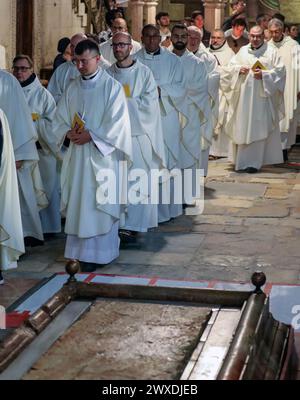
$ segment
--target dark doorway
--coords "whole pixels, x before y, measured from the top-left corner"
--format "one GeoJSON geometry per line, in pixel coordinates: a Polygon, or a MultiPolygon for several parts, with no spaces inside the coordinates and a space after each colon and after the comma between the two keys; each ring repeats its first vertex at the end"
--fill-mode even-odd
{"type": "Polygon", "coordinates": [[[33,17],[34,9],[33,0],[17,0],[17,27],[16,50],[19,55],[20,53],[29,55],[31,58],[33,55],[33,17]]]}

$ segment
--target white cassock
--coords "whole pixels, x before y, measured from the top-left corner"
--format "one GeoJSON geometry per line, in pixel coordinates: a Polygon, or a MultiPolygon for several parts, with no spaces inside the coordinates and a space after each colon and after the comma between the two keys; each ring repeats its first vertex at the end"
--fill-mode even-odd
{"type": "MultiPolygon", "coordinates": [[[[110,64],[114,64],[117,61],[115,57],[114,56],[112,45],[112,37],[105,42],[101,44],[100,45],[100,52],[104,59],[108,61],[110,64]]],[[[132,44],[133,48],[131,52],[131,56],[132,55],[138,52],[142,47],[140,43],[136,41],[132,40],[132,44]]]]}
{"type": "MultiPolygon", "coordinates": [[[[131,125],[131,129],[133,152],[133,162],[132,169],[139,169],[145,172],[143,180],[146,190],[139,190],[140,204],[129,204],[125,220],[125,225],[120,227],[133,231],[146,232],[149,228],[158,227],[158,209],[157,204],[151,204],[151,170],[155,169],[159,170],[166,165],[165,158],[165,152],[162,129],[157,86],[151,70],[137,59],[132,67],[126,68],[120,68],[115,64],[107,70],[109,74],[123,85],[127,99],[131,125]]],[[[135,180],[128,188],[133,191],[137,181],[135,180]]]]}
{"type": "MultiPolygon", "coordinates": [[[[159,97],[165,148],[167,169],[171,170],[175,168],[180,168],[179,158],[180,156],[180,137],[181,133],[180,118],[180,113],[185,113],[185,97],[186,91],[183,85],[183,72],[181,63],[178,57],[165,48],[160,47],[159,51],[154,54],[148,54],[144,48],[134,55],[136,58],[151,69],[157,85],[161,89],[160,99],[159,97]]],[[[159,222],[165,222],[182,214],[182,204],[177,204],[178,202],[173,199],[173,183],[171,182],[170,204],[159,204],[158,208],[159,216],[159,222]]]]}
{"type": "Polygon", "coordinates": [[[285,117],[280,122],[281,140],[283,149],[288,149],[296,143],[297,128],[299,112],[299,104],[297,96],[300,91],[300,47],[298,43],[289,36],[284,36],[282,41],[278,42],[274,42],[272,38],[268,43],[276,49],[284,64],[286,69],[286,83],[284,93],[285,117]]]}
{"type": "Polygon", "coordinates": [[[201,144],[201,149],[202,153],[201,158],[201,167],[204,171],[204,176],[207,176],[208,170],[208,166],[210,147],[212,144],[214,130],[217,124],[218,119],[219,105],[219,97],[220,75],[218,69],[218,64],[216,58],[208,52],[208,49],[202,50],[201,46],[195,54],[196,57],[201,60],[205,67],[207,72],[208,78],[208,85],[209,101],[205,104],[206,108],[206,117],[204,122],[201,126],[201,133],[202,137],[201,144]]]}
{"type": "Polygon", "coordinates": [[[65,257],[99,264],[107,264],[119,256],[119,242],[118,231],[121,212],[121,207],[117,189],[126,183],[122,180],[125,168],[123,164],[118,165],[120,160],[132,160],[132,146],[129,114],[123,87],[103,70],[99,69],[95,77],[84,81],[80,76],[69,85],[59,103],[53,125],[58,147],[62,145],[66,134],[72,127],[75,114],[80,114],[85,123],[85,129],[90,132],[92,140],[84,145],[76,145],[71,142],[63,161],[61,176],[61,210],[66,217],[65,231],[68,235],[65,253],[65,257]],[[110,173],[109,180],[102,176],[103,172],[110,173]],[[108,190],[108,204],[104,204],[107,197],[106,190],[108,190]]]}
{"type": "MultiPolygon", "coordinates": [[[[227,119],[228,101],[224,92],[220,88],[219,93],[219,113],[218,122],[214,132],[214,136],[212,141],[212,145],[210,149],[210,154],[217,157],[228,157],[229,139],[225,132],[225,124],[227,119]]],[[[210,46],[209,51],[216,59],[218,63],[218,69],[221,75],[222,73],[222,67],[228,65],[231,59],[235,54],[226,41],[220,48],[214,49],[210,46]]]]}
{"type": "Polygon", "coordinates": [[[17,263],[19,256],[25,252],[24,246],[22,226],[18,189],[16,169],[12,143],[8,123],[3,111],[0,108],[0,140],[3,145],[2,150],[0,147],[0,269],[5,270],[17,267],[17,263]]]}
{"type": "Polygon", "coordinates": [[[224,67],[221,82],[222,89],[228,94],[230,100],[226,128],[226,132],[230,136],[233,145],[228,158],[234,163],[236,170],[243,170],[249,167],[260,169],[262,165],[282,163],[283,159],[280,136],[279,121],[284,113],[284,102],[283,97],[285,81],[285,68],[276,50],[265,43],[258,49],[251,49],[250,44],[242,47],[238,53],[231,60],[228,67],[224,67]],[[263,80],[254,79],[251,67],[259,60],[267,70],[262,72],[263,80]],[[247,76],[239,74],[241,66],[248,66],[251,70],[247,76]]]}
{"type": "Polygon", "coordinates": [[[30,236],[43,241],[43,234],[39,212],[42,209],[48,206],[48,202],[43,185],[38,164],[39,158],[35,143],[37,140],[37,134],[33,124],[31,113],[28,106],[22,89],[15,77],[8,73],[0,70],[0,106],[6,115],[9,125],[13,144],[15,159],[17,161],[23,161],[22,167],[17,172],[19,187],[19,192],[23,229],[24,237],[30,236]]]}
{"type": "Polygon", "coordinates": [[[54,138],[52,131],[52,123],[56,109],[56,103],[49,91],[42,86],[37,76],[34,81],[25,87],[23,87],[24,94],[29,106],[37,133],[38,137],[38,141],[39,167],[45,191],[49,202],[49,206],[40,212],[43,231],[45,233],[56,233],[61,231],[60,201],[59,188],[60,185],[57,170],[57,157],[52,153],[54,138]]]}
{"type": "MultiPolygon", "coordinates": [[[[81,76],[76,66],[76,65],[73,61],[69,61],[60,65],[54,72],[49,82],[47,89],[52,95],[57,103],[61,99],[62,95],[70,83],[78,77],[81,76]]],[[[106,69],[111,65],[108,61],[104,60],[101,56],[100,65],[101,68],[106,69]]]]}
{"type": "Polygon", "coordinates": [[[195,169],[202,169],[202,126],[211,119],[212,110],[206,105],[210,103],[210,98],[208,90],[209,80],[209,76],[205,64],[191,52],[187,51],[179,58],[183,68],[183,83],[186,90],[186,95],[185,100],[187,111],[187,118],[182,118],[181,125],[180,152],[179,161],[181,170],[190,169],[193,171],[192,193],[195,197],[196,193],[195,169]]]}

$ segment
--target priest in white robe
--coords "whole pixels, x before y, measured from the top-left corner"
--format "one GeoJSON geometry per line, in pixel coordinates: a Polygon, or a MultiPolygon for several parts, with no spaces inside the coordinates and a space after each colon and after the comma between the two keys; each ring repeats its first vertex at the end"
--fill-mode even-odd
{"type": "Polygon", "coordinates": [[[223,67],[226,72],[222,76],[221,82],[222,88],[230,97],[226,130],[232,141],[232,147],[229,157],[235,166],[235,170],[255,173],[264,165],[283,163],[279,125],[279,121],[283,116],[284,112],[283,103],[283,97],[285,82],[285,68],[276,50],[264,42],[264,35],[261,27],[255,26],[249,31],[250,45],[243,46],[230,62],[228,67],[223,67]]]}
{"type": "Polygon", "coordinates": [[[54,99],[48,90],[43,87],[38,78],[33,71],[33,62],[29,56],[25,55],[17,55],[13,61],[13,71],[14,75],[19,81],[30,109],[38,137],[37,147],[39,156],[39,167],[44,187],[49,203],[47,208],[41,210],[40,215],[42,224],[43,232],[49,234],[57,233],[61,231],[60,201],[59,188],[60,185],[57,170],[57,159],[55,155],[52,151],[54,139],[52,132],[52,122],[56,108],[56,104],[54,99]]]}
{"type": "MultiPolygon", "coordinates": [[[[131,125],[131,130],[133,150],[133,160],[132,169],[139,169],[144,172],[145,177],[144,182],[146,184],[145,189],[139,187],[139,194],[137,194],[140,200],[138,204],[133,204],[129,203],[124,224],[120,233],[121,240],[128,241],[135,241],[137,232],[146,232],[150,228],[158,227],[158,211],[157,204],[152,203],[151,192],[151,171],[155,169],[160,170],[166,166],[164,145],[160,112],[157,87],[151,70],[145,65],[138,60],[134,60],[130,54],[132,50],[132,39],[129,33],[124,32],[120,32],[113,35],[112,42],[115,57],[118,61],[110,67],[107,71],[112,77],[122,84],[127,98],[131,125]]],[[[134,190],[135,180],[128,187],[134,190]]]]}
{"type": "Polygon", "coordinates": [[[132,145],[129,114],[126,99],[122,85],[111,77],[99,67],[100,58],[99,49],[95,42],[91,40],[86,40],[79,43],[75,49],[76,63],[81,76],[72,82],[65,91],[58,105],[54,123],[54,131],[58,145],[62,145],[66,134],[70,140],[70,145],[64,158],[61,176],[61,209],[66,218],[65,230],[67,237],[65,257],[79,260],[83,271],[90,272],[94,271],[99,265],[108,264],[119,256],[119,242],[118,231],[122,209],[120,195],[117,190],[119,186],[122,190],[122,177],[126,166],[118,161],[132,161],[132,145]]]}
{"type": "Polygon", "coordinates": [[[0,108],[0,284],[4,284],[3,271],[17,267],[17,262],[21,254],[25,252],[24,246],[22,226],[16,169],[15,161],[11,137],[7,120],[5,115],[0,108]]]}
{"type": "Polygon", "coordinates": [[[289,36],[284,36],[284,24],[279,19],[272,19],[269,23],[269,31],[272,37],[268,44],[276,49],[284,64],[286,69],[286,83],[284,93],[285,117],[280,122],[281,140],[284,158],[284,162],[288,160],[288,151],[296,142],[299,111],[300,87],[300,47],[298,43],[289,36]]]}
{"type": "MultiPolygon", "coordinates": [[[[212,141],[212,145],[210,149],[210,156],[214,158],[227,157],[228,155],[229,142],[229,138],[226,134],[224,129],[227,118],[228,100],[225,93],[220,88],[219,93],[219,113],[217,125],[214,131],[214,135],[212,141]]],[[[222,70],[223,66],[227,66],[232,58],[236,55],[235,54],[228,44],[223,31],[221,29],[217,29],[212,32],[211,37],[211,41],[209,49],[210,54],[214,56],[217,61],[220,74],[222,74],[222,70]]]]}
{"type": "MultiPolygon", "coordinates": [[[[202,118],[202,122],[200,127],[201,135],[201,167],[204,171],[204,176],[207,176],[208,170],[208,164],[210,147],[212,143],[214,130],[218,120],[219,98],[219,87],[220,77],[217,68],[217,59],[206,50],[202,50],[199,46],[202,38],[200,29],[194,26],[187,27],[188,35],[187,49],[197,57],[197,59],[201,61],[201,65],[205,67],[207,75],[207,89],[209,95],[206,102],[202,103],[202,109],[201,114],[205,113],[205,118],[202,118]],[[204,112],[203,107],[207,110],[204,112]]],[[[187,73],[187,79],[189,80],[190,92],[193,92],[193,82],[191,72],[187,73]]],[[[192,68],[187,62],[186,69],[192,68]]],[[[202,82],[200,76],[198,82],[202,82]]],[[[197,75],[197,67],[195,72],[197,75]]]]}
{"type": "MultiPolygon", "coordinates": [[[[183,85],[183,71],[181,63],[178,57],[165,48],[160,46],[161,37],[158,28],[153,25],[147,25],[143,28],[142,35],[142,41],[145,47],[133,56],[150,68],[152,72],[158,88],[160,106],[164,139],[167,167],[170,171],[180,167],[180,145],[181,129],[180,122],[181,116],[186,115],[185,104],[185,99],[186,91],[183,85]]],[[[165,222],[171,219],[179,216],[183,214],[182,203],[178,201],[174,197],[174,189],[173,182],[171,182],[171,191],[169,204],[164,204],[165,200],[161,202],[158,207],[159,215],[159,222],[165,222]]]]}
{"type": "Polygon", "coordinates": [[[42,244],[44,240],[39,211],[48,206],[48,200],[43,186],[38,163],[39,158],[35,142],[37,141],[37,134],[33,124],[31,114],[22,89],[18,81],[13,75],[0,70],[0,108],[4,111],[8,121],[14,149],[19,187],[19,193],[24,237],[26,238],[26,245],[33,246],[42,244]]]}
{"type": "MultiPolygon", "coordinates": [[[[112,37],[105,42],[101,44],[100,45],[100,51],[105,60],[107,60],[110,64],[114,64],[117,61],[114,55],[114,53],[112,45],[112,37]]],[[[113,35],[119,32],[128,32],[128,29],[127,24],[125,19],[121,18],[117,18],[113,20],[111,29],[113,35]]],[[[134,54],[139,51],[142,47],[140,43],[133,40],[132,41],[132,45],[131,54],[134,54]]]]}

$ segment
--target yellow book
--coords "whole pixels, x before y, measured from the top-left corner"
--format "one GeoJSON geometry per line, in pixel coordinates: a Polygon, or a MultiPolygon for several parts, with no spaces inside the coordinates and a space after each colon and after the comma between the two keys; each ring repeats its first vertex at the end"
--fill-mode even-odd
{"type": "Polygon", "coordinates": [[[85,125],[85,121],[82,118],[79,113],[75,113],[72,124],[72,129],[84,129],[85,125]]]}
{"type": "Polygon", "coordinates": [[[34,122],[40,119],[40,117],[38,113],[32,113],[32,119],[34,122]]]}
{"type": "Polygon", "coordinates": [[[258,59],[251,68],[253,72],[254,71],[258,69],[263,70],[267,70],[267,69],[258,59]]]}
{"type": "Polygon", "coordinates": [[[123,86],[126,97],[131,97],[131,93],[130,86],[128,84],[124,84],[123,86]]]}

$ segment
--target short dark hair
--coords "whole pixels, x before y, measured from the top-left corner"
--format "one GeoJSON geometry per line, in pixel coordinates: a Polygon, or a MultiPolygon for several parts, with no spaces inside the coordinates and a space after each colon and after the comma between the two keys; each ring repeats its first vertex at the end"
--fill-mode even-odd
{"type": "Polygon", "coordinates": [[[172,28],[171,32],[172,34],[175,29],[179,29],[186,30],[188,33],[188,30],[186,26],[186,25],[178,23],[176,24],[172,27],[172,28]]]}
{"type": "Polygon", "coordinates": [[[256,23],[259,24],[263,19],[264,21],[265,17],[272,17],[268,14],[264,13],[261,13],[257,15],[256,19],[256,23]]]}
{"type": "Polygon", "coordinates": [[[142,35],[143,37],[145,33],[148,29],[152,29],[158,32],[159,33],[160,33],[158,27],[156,25],[152,24],[148,24],[144,26],[142,30],[142,35]]]}
{"type": "Polygon", "coordinates": [[[90,39],[86,39],[78,43],[75,49],[75,54],[77,55],[81,55],[86,51],[88,50],[93,51],[99,55],[100,55],[100,52],[99,47],[95,41],[90,39]]]}
{"type": "Polygon", "coordinates": [[[246,22],[244,18],[237,18],[233,20],[232,23],[232,27],[237,26],[242,26],[246,28],[247,26],[246,22]]]}
{"type": "Polygon", "coordinates": [[[17,61],[22,60],[27,60],[28,64],[29,64],[30,68],[33,68],[34,64],[33,65],[33,61],[29,55],[22,54],[18,54],[13,60],[13,66],[17,61]]]}
{"type": "Polygon", "coordinates": [[[191,19],[194,20],[197,16],[201,15],[203,18],[204,20],[204,13],[199,10],[194,10],[196,11],[193,11],[191,15],[191,19]]]}
{"type": "Polygon", "coordinates": [[[285,16],[283,14],[279,13],[274,13],[272,18],[275,18],[281,20],[284,24],[285,20],[285,16]]]}
{"type": "Polygon", "coordinates": [[[157,13],[157,14],[155,18],[156,22],[160,20],[161,17],[168,16],[169,18],[169,14],[166,12],[161,12],[157,13]]]}

